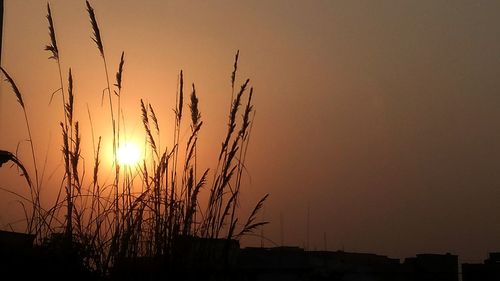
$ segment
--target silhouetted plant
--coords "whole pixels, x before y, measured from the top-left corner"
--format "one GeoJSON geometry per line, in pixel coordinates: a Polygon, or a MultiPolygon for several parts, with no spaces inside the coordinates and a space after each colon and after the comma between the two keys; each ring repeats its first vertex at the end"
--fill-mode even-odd
{"type": "MultiPolygon", "coordinates": [[[[181,142],[180,135],[185,104],[183,70],[180,71],[174,111],[175,123],[171,148],[161,146],[160,141],[161,128],[152,104],[140,100],[141,116],[147,143],[146,156],[140,164],[133,167],[120,165],[117,159],[117,149],[120,145],[121,127],[121,96],[125,60],[122,52],[116,75],[115,90],[111,89],[105,52],[95,11],[87,0],[86,5],[93,34],[92,38],[103,60],[107,86],[103,92],[108,95],[112,134],[114,179],[111,185],[101,184],[99,178],[102,169],[100,152],[103,138],[99,136],[96,142],[92,125],[92,113],[87,109],[90,122],[94,157],[92,175],[88,183],[81,170],[81,159],[82,147],[80,127],[74,116],[75,105],[74,78],[70,68],[68,72],[68,85],[65,92],[55,27],[50,6],[46,5],[50,43],[45,48],[58,65],[60,86],[51,96],[51,101],[56,93],[61,93],[64,120],[60,122],[62,137],[62,153],[64,161],[64,190],[60,190],[54,204],[46,210],[41,207],[39,200],[39,182],[37,174],[35,184],[31,182],[28,172],[17,158],[9,152],[0,151],[0,162],[13,161],[23,171],[31,192],[32,216],[27,215],[28,232],[35,232],[39,237],[38,241],[48,241],[52,243],[65,243],[73,253],[77,253],[84,266],[102,275],[108,274],[111,268],[124,259],[143,257],[160,257],[167,263],[175,262],[176,242],[182,237],[238,239],[265,223],[257,220],[257,215],[267,198],[267,194],[259,201],[244,224],[238,225],[238,210],[241,182],[255,113],[252,103],[253,88],[249,86],[250,80],[246,79],[238,92],[234,92],[237,75],[239,51],[235,55],[234,68],[231,74],[231,99],[227,130],[218,157],[216,167],[212,172],[213,179],[208,190],[208,201],[203,210],[199,200],[203,187],[208,184],[209,168],[198,174],[197,159],[197,141],[203,124],[196,88],[193,83],[189,99],[190,135],[186,142],[181,142]],[[239,122],[237,117],[245,95],[249,95],[239,122]],[[66,208],[64,220],[59,219],[59,210],[66,208]],[[60,229],[64,229],[65,242],[61,242],[60,229]],[[133,186],[140,187],[140,191],[134,191],[133,186]],[[59,198],[64,191],[65,199],[59,198]]],[[[2,68],[3,72],[24,112],[29,135],[35,169],[37,173],[35,156],[26,110],[21,93],[8,73],[2,68]]]]}
{"type": "MultiPolygon", "coordinates": [[[[21,92],[11,76],[9,74],[3,67],[0,67],[1,71],[5,77],[5,79],[10,85],[23,112],[28,135],[29,137],[28,141],[30,145],[33,164],[35,175],[35,182],[33,183],[29,177],[25,168],[14,154],[7,152],[4,153],[4,157],[9,160],[14,162],[23,172],[23,174],[27,180],[27,182],[31,197],[29,202],[32,206],[32,214],[29,218],[26,211],[25,211],[27,222],[27,232],[30,234],[38,234],[42,225],[42,221],[38,220],[44,217],[41,210],[40,197],[40,183],[38,175],[38,171],[36,157],[31,130],[30,123],[28,118],[27,111],[21,92]]],[[[20,195],[16,191],[15,194],[20,195]]]]}

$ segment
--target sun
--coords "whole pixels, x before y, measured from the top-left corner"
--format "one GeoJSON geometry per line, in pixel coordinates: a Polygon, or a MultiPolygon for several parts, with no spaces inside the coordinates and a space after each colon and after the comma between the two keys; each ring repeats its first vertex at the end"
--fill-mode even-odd
{"type": "Polygon", "coordinates": [[[117,159],[119,164],[122,165],[134,166],[135,165],[140,161],[141,155],[139,148],[135,143],[130,142],[126,142],[119,147],[117,151],[117,159]]]}

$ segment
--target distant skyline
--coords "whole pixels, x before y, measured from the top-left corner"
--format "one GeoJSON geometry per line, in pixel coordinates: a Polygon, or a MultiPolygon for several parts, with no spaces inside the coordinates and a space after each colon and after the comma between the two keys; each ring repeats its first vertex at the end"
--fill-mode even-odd
{"type": "MultiPolygon", "coordinates": [[[[464,260],[481,261],[491,252],[500,250],[500,45],[500,1],[390,1],[284,1],[153,1],[92,1],[100,24],[111,72],[115,73],[122,49],[125,53],[123,97],[128,138],[140,139],[143,135],[139,106],[140,97],[155,105],[162,125],[171,129],[178,71],[184,70],[187,84],[196,83],[204,126],[200,135],[200,167],[214,167],[221,140],[227,125],[227,111],[231,94],[230,79],[235,52],[240,49],[239,83],[250,77],[255,89],[256,119],[247,159],[248,175],[245,179],[241,205],[246,212],[266,193],[271,194],[261,216],[272,223],[264,228],[265,236],[279,244],[283,234],[284,244],[323,249],[326,235],[328,249],[376,253],[393,257],[405,257],[420,253],[454,253],[464,260]]],[[[57,67],[44,49],[49,41],[46,17],[46,2],[37,0],[5,0],[1,65],[11,73],[24,95],[34,128],[34,141],[41,160],[48,154],[45,172],[47,199],[58,190],[62,171],[59,133],[60,105],[49,104],[50,95],[59,88],[57,67]]],[[[99,124],[101,95],[105,85],[100,57],[93,44],[84,1],[50,0],[65,74],[70,66],[75,77],[76,114],[82,123],[82,131],[89,130],[87,104],[93,115],[96,134],[106,131],[108,123],[99,124]]],[[[29,157],[22,115],[8,84],[0,83],[0,149],[19,152],[23,160],[29,157]]],[[[13,197],[0,191],[0,229],[22,217],[22,210],[13,197]]],[[[0,168],[0,187],[14,190],[23,184],[15,169],[7,165],[0,168]]],[[[260,238],[247,238],[243,245],[260,245],[260,238]]],[[[83,141],[91,146],[88,132],[83,141]]],[[[166,146],[171,135],[163,137],[166,146]]]]}

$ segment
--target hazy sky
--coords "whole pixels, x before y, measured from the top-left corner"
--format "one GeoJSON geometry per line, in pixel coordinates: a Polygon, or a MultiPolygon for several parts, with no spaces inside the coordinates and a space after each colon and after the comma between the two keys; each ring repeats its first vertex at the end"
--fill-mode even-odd
{"type": "MultiPolygon", "coordinates": [[[[121,51],[125,50],[124,101],[127,112],[127,133],[130,138],[141,138],[143,133],[139,113],[139,98],[154,104],[166,132],[172,127],[177,74],[183,68],[188,83],[196,82],[205,126],[200,136],[202,165],[213,167],[226,126],[230,95],[230,77],[235,51],[240,50],[239,83],[248,76],[255,88],[256,117],[247,164],[250,175],[246,178],[241,205],[246,210],[265,193],[271,193],[263,216],[272,223],[263,230],[265,235],[279,244],[282,223],[285,244],[305,246],[308,205],[310,213],[310,248],[323,249],[325,235],[328,249],[379,253],[395,257],[403,257],[425,252],[460,254],[463,260],[477,261],[484,258],[488,251],[500,251],[500,30],[500,1],[266,1],[92,1],[100,25],[111,74],[116,71],[121,51]]],[[[23,1],[5,0],[2,64],[16,80],[23,93],[35,131],[35,140],[41,164],[48,153],[46,173],[48,193],[58,190],[61,171],[59,121],[61,117],[60,101],[48,104],[50,96],[59,86],[57,66],[43,49],[49,41],[46,18],[46,2],[37,0],[23,1]]],[[[51,1],[64,74],[71,66],[75,77],[77,112],[89,142],[87,104],[93,115],[97,133],[110,124],[100,122],[100,96],[106,85],[101,59],[93,43],[84,1],[51,1]]],[[[0,149],[15,150],[19,141],[27,138],[20,110],[7,84],[2,82],[0,98],[0,149]]],[[[12,197],[2,195],[0,226],[6,225],[19,207],[12,197]]],[[[18,182],[15,170],[1,167],[0,185],[10,187],[18,182]]],[[[21,157],[29,160],[27,143],[20,143],[21,157]]]]}

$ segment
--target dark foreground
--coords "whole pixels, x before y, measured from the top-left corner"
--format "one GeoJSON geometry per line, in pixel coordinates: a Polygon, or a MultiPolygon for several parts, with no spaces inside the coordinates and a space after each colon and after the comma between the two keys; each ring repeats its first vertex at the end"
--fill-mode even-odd
{"type": "Polygon", "coordinates": [[[64,244],[53,244],[49,246],[33,246],[33,238],[29,235],[0,231],[0,280],[24,280],[28,279],[49,280],[239,280],[243,281],[260,280],[305,280],[372,281],[458,281],[461,274],[463,281],[485,281],[500,280],[500,253],[491,253],[488,259],[482,264],[463,264],[459,273],[458,256],[450,254],[419,254],[414,257],[407,258],[402,261],[375,254],[322,251],[309,251],[296,247],[252,248],[240,248],[238,242],[219,239],[205,239],[186,237],[180,239],[174,252],[175,260],[167,260],[162,257],[147,257],[125,258],[118,260],[106,276],[102,276],[85,267],[75,250],[68,251],[64,244]]]}

